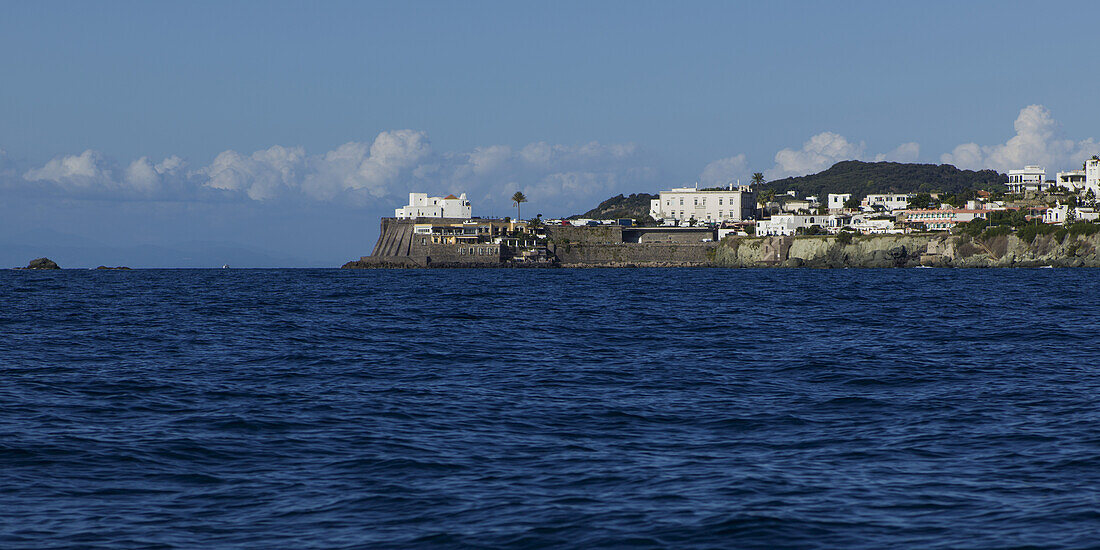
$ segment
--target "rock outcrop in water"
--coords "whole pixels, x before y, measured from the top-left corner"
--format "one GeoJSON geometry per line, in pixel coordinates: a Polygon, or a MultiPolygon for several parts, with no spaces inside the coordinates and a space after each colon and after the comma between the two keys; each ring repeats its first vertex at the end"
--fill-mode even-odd
{"type": "Polygon", "coordinates": [[[54,261],[44,257],[42,258],[38,258],[30,261],[27,267],[21,268],[17,268],[15,269],[32,270],[56,270],[61,268],[54,261]]]}

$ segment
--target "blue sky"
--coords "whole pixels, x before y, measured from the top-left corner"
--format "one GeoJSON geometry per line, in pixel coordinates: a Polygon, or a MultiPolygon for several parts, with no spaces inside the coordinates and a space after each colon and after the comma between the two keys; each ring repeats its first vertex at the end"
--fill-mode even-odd
{"type": "Polygon", "coordinates": [[[402,205],[409,191],[470,193],[476,215],[508,214],[508,196],[518,188],[531,197],[525,212],[556,216],[582,212],[611,194],[642,192],[695,181],[720,182],[761,171],[773,177],[814,172],[847,158],[932,162],[1003,170],[1027,162],[1042,162],[1052,174],[1097,153],[1100,75],[1096,39],[1080,21],[1095,9],[1091,3],[935,2],[389,2],[43,2],[0,2],[0,214],[0,265],[26,262],[28,252],[54,250],[75,264],[115,262],[138,266],[234,263],[233,246],[254,265],[334,265],[371,251],[379,217],[402,205]],[[170,250],[200,250],[205,242],[222,255],[172,262],[170,250]]]}

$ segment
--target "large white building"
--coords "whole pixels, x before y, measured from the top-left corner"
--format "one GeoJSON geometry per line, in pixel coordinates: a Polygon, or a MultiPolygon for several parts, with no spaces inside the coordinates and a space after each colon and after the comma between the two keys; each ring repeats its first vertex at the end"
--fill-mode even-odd
{"type": "Polygon", "coordinates": [[[1068,171],[1057,172],[1056,177],[1056,185],[1076,193],[1084,192],[1086,185],[1086,170],[1072,170],[1068,171]]]}
{"type": "Polygon", "coordinates": [[[755,193],[748,187],[744,186],[734,189],[732,184],[728,190],[703,190],[687,187],[661,191],[658,198],[651,200],[650,216],[657,220],[673,220],[679,223],[683,223],[693,219],[698,223],[731,221],[736,222],[753,219],[756,205],[755,193]]]}
{"type": "Polygon", "coordinates": [[[900,221],[910,226],[928,231],[937,231],[950,230],[960,223],[964,223],[979,219],[986,219],[990,212],[986,210],[952,209],[942,208],[940,209],[930,209],[908,210],[900,216],[900,221]]]}
{"type": "Polygon", "coordinates": [[[755,235],[760,236],[788,236],[795,235],[799,229],[807,229],[814,226],[827,230],[837,223],[836,216],[824,215],[777,214],[766,220],[758,220],[755,225],[755,235]]]}
{"type": "Polygon", "coordinates": [[[868,194],[861,202],[861,209],[865,211],[873,211],[878,209],[878,207],[885,211],[890,212],[897,210],[902,210],[907,209],[910,195],[906,194],[868,194]]]}
{"type": "Polygon", "coordinates": [[[1100,159],[1094,158],[1088,159],[1085,163],[1085,179],[1084,192],[1091,190],[1096,198],[1100,199],[1100,159]]]}
{"type": "Polygon", "coordinates": [[[1007,185],[1011,193],[1022,193],[1026,191],[1044,191],[1048,185],[1045,182],[1045,171],[1043,167],[1036,165],[1026,165],[1024,169],[1016,170],[1010,170],[1008,175],[1009,179],[1007,185]]]}
{"type": "Polygon", "coordinates": [[[446,197],[430,197],[425,193],[409,193],[409,204],[401,208],[395,209],[395,217],[407,219],[424,218],[449,218],[468,219],[472,217],[471,205],[464,192],[457,198],[453,194],[446,197]]]}

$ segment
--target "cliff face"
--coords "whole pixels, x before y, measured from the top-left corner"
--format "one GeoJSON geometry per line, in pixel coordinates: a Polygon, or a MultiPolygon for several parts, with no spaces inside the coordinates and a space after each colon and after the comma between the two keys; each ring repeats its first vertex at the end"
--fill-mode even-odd
{"type": "Polygon", "coordinates": [[[1039,236],[1032,242],[1026,242],[1013,235],[995,237],[987,240],[973,239],[965,235],[915,235],[853,236],[848,243],[837,237],[793,237],[735,238],[723,240],[715,254],[714,265],[723,267],[915,267],[920,265],[935,267],[1100,267],[1100,256],[1096,253],[1100,243],[1100,234],[1088,235],[1067,235],[1060,241],[1054,236],[1039,236]]]}

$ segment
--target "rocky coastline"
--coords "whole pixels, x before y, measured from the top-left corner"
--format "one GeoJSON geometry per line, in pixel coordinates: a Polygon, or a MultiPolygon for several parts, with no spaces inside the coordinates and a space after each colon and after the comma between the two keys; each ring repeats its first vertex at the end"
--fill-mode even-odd
{"type": "MultiPolygon", "coordinates": [[[[1088,235],[1038,235],[1028,242],[1013,234],[983,238],[960,234],[940,234],[753,237],[728,237],[717,243],[680,243],[660,245],[631,243],[572,243],[567,246],[550,246],[554,261],[537,267],[582,268],[697,267],[744,268],[909,268],[924,267],[965,268],[1100,267],[1100,233],[1088,235]]],[[[345,264],[343,268],[411,268],[526,267],[520,264],[503,262],[499,264],[451,262],[440,264],[420,262],[412,258],[393,257],[381,258],[365,257],[345,264]]]]}

